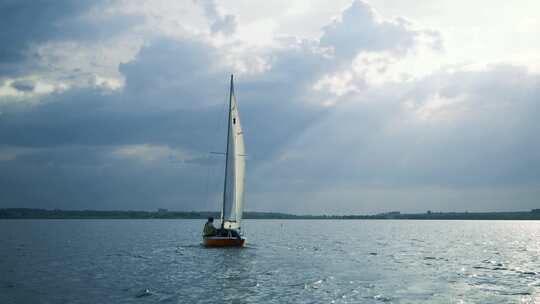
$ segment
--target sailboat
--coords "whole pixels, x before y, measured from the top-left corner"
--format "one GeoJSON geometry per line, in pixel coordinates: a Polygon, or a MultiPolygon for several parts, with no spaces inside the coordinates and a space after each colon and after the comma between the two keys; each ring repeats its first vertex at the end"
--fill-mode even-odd
{"type": "Polygon", "coordinates": [[[243,134],[240,122],[237,101],[234,91],[233,76],[231,74],[230,83],[229,102],[227,136],[224,185],[221,215],[221,227],[214,236],[203,237],[203,242],[206,247],[243,247],[246,239],[242,236],[241,223],[243,211],[244,193],[245,159],[245,150],[243,134]]]}

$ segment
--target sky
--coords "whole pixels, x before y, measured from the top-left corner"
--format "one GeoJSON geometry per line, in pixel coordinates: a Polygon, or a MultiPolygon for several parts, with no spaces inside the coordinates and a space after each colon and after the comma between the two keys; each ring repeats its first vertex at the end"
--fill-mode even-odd
{"type": "Polygon", "coordinates": [[[540,208],[540,31],[540,1],[356,0],[282,0],[270,1],[166,0],[32,1],[0,0],[0,207],[124,210],[219,210],[223,179],[224,157],[211,153],[224,151],[229,74],[233,73],[247,150],[245,210],[287,212],[299,214],[370,214],[397,210],[402,212],[449,211],[504,211],[540,208]]]}

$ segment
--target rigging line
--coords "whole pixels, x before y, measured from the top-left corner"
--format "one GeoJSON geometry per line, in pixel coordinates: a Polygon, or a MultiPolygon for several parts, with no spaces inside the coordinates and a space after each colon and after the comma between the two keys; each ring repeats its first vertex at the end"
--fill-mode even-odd
{"type": "MultiPolygon", "coordinates": [[[[217,114],[219,119],[214,120],[217,124],[211,129],[215,130],[215,134],[220,134],[223,122],[224,116],[225,110],[226,112],[229,97],[228,96],[229,89],[228,87],[226,93],[221,96],[225,96],[226,101],[222,103],[223,105],[221,110],[217,114]]],[[[210,151],[209,158],[210,163],[208,166],[206,179],[205,194],[204,206],[207,206],[210,194],[209,195],[210,179],[211,175],[213,175],[214,166],[211,165],[213,159],[212,154],[217,154],[210,151]]],[[[214,141],[209,145],[213,146],[217,146],[219,141],[214,141]]],[[[215,151],[218,149],[210,149],[215,151]]]]}
{"type": "MultiPolygon", "coordinates": [[[[205,198],[204,203],[205,209],[208,203],[209,189],[209,182],[211,166],[209,163],[207,170],[207,173],[205,185],[205,198]]],[[[211,164],[211,160],[210,158],[210,162],[211,164]]]]}

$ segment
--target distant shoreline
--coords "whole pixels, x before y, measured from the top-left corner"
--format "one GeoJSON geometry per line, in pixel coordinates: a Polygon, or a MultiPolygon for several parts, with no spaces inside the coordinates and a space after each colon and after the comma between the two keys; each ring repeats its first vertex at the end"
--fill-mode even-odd
{"type": "MultiPolygon", "coordinates": [[[[504,212],[433,212],[429,211],[425,213],[410,213],[390,212],[373,215],[297,215],[284,213],[266,212],[244,212],[244,219],[321,219],[325,220],[358,219],[363,219],[382,220],[386,219],[421,220],[540,220],[540,209],[534,209],[530,211],[504,212]]],[[[164,209],[160,209],[156,211],[124,211],[86,210],[64,210],[56,209],[52,210],[44,209],[22,208],[4,208],[0,210],[0,219],[205,219],[211,216],[215,218],[219,218],[219,213],[215,212],[195,211],[186,212],[180,211],[169,211],[164,209]]]]}

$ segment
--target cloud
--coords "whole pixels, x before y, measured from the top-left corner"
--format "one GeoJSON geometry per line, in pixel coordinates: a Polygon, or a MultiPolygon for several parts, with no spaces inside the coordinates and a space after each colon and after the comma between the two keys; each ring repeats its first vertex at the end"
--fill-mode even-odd
{"type": "MultiPolygon", "coordinates": [[[[524,210],[532,208],[537,204],[538,186],[540,182],[540,154],[532,152],[540,150],[540,146],[534,138],[540,129],[540,125],[534,117],[540,115],[538,109],[540,78],[520,67],[496,66],[484,71],[452,72],[441,72],[411,84],[404,84],[399,88],[386,86],[347,96],[298,138],[295,142],[283,149],[286,153],[257,169],[256,176],[265,176],[265,180],[253,186],[266,195],[281,191],[282,206],[290,205],[298,201],[309,202],[311,210],[319,210],[328,201],[335,202],[340,207],[326,206],[336,212],[358,208],[367,212],[374,210],[382,211],[392,209],[415,211],[431,208],[442,210],[499,210],[512,208],[524,210]],[[434,110],[427,121],[419,110],[436,101],[433,96],[445,100],[444,106],[434,110]],[[414,107],[404,105],[412,99],[414,107]]],[[[270,204],[270,200],[259,194],[255,197],[270,204]]]]}
{"type": "Polygon", "coordinates": [[[194,0],[195,2],[200,4],[203,8],[205,14],[211,23],[210,27],[212,34],[218,33],[222,33],[226,35],[232,35],[236,30],[237,24],[235,16],[230,14],[223,14],[219,11],[217,3],[213,0],[194,0]]]}
{"type": "Polygon", "coordinates": [[[151,145],[145,144],[143,145],[136,145],[116,146],[112,152],[113,156],[123,159],[129,159],[138,160],[144,162],[153,162],[163,160],[165,159],[173,161],[182,160],[182,153],[167,146],[151,145]]]}
{"type": "Polygon", "coordinates": [[[36,96],[67,89],[71,87],[101,86],[116,90],[121,84],[115,64],[123,60],[129,59],[139,39],[133,36],[124,41],[124,34],[141,22],[141,16],[130,14],[116,13],[108,8],[114,1],[75,2],[71,1],[43,1],[0,1],[0,44],[0,81],[10,82],[15,84],[34,82],[35,90],[15,90],[0,87],[0,96],[5,97],[1,102],[37,101],[36,96]]]}
{"type": "Polygon", "coordinates": [[[126,77],[125,84],[125,92],[129,94],[133,93],[137,99],[156,100],[154,95],[165,96],[169,97],[159,102],[156,106],[160,108],[173,102],[170,98],[176,95],[175,107],[196,107],[202,104],[215,103],[222,100],[222,97],[215,96],[211,99],[204,95],[211,87],[199,90],[193,89],[201,81],[212,81],[212,84],[217,84],[216,76],[222,72],[222,77],[231,69],[229,65],[223,62],[219,50],[201,41],[189,40],[178,41],[161,38],[150,42],[147,46],[142,48],[133,61],[120,65],[119,70],[126,77]]]}
{"type": "Polygon", "coordinates": [[[442,49],[442,40],[439,33],[433,30],[428,30],[416,31],[411,28],[411,23],[403,17],[392,20],[385,20],[378,16],[375,10],[367,3],[359,0],[355,0],[348,8],[343,11],[339,19],[334,20],[332,23],[324,27],[322,36],[320,40],[322,46],[332,47],[337,57],[348,60],[352,59],[361,51],[385,51],[400,55],[404,54],[415,46],[417,42],[417,38],[422,35],[428,36],[433,42],[433,48],[442,49]]]}
{"type": "MultiPolygon", "coordinates": [[[[234,73],[248,156],[247,189],[248,209],[303,212],[370,212],[394,209],[417,211],[427,209],[525,209],[534,206],[540,180],[540,161],[535,136],[540,131],[537,120],[540,80],[523,67],[499,65],[480,70],[443,69],[401,82],[398,73],[392,71],[403,56],[423,43],[436,50],[443,46],[438,31],[416,29],[405,19],[386,20],[379,17],[367,3],[356,1],[338,19],[324,28],[320,39],[281,37],[271,46],[263,49],[249,47],[237,41],[216,43],[211,34],[184,36],[157,35],[148,36],[130,59],[108,61],[108,68],[116,69],[124,81],[113,90],[107,86],[93,85],[68,87],[33,96],[35,103],[0,103],[0,182],[2,206],[36,206],[52,208],[131,209],[216,210],[221,189],[223,163],[218,157],[208,158],[208,151],[223,151],[229,74],[234,73]],[[241,74],[234,70],[239,66],[249,67],[241,74]],[[514,206],[508,202],[512,197],[520,200],[514,206]],[[251,68],[254,57],[261,67],[251,68]]],[[[36,91],[39,83],[29,76],[3,82],[14,91],[36,91]]],[[[205,1],[207,18],[215,23],[225,19],[213,1],[205,1]]],[[[30,41],[42,41],[42,46],[56,38],[27,38],[22,45],[31,45],[30,41]]],[[[65,16],[84,15],[89,7],[65,16]]],[[[130,39],[116,36],[118,46],[130,39]]]]}
{"type": "Polygon", "coordinates": [[[11,87],[19,91],[26,92],[31,92],[33,91],[35,86],[33,82],[26,80],[19,80],[21,81],[16,81],[12,83],[11,82],[11,87]]]}
{"type": "Polygon", "coordinates": [[[0,51],[0,76],[11,75],[19,75],[23,70],[39,67],[30,62],[38,56],[33,47],[42,43],[55,40],[84,39],[102,37],[106,35],[111,35],[111,31],[117,30],[119,26],[112,26],[112,23],[127,25],[126,19],[122,18],[103,20],[98,25],[83,17],[94,7],[102,5],[103,1],[84,2],[62,1],[1,1],[0,6],[0,40],[2,44],[0,51]],[[110,28],[106,33],[98,29],[106,27],[110,28]]]}
{"type": "Polygon", "coordinates": [[[3,46],[0,51],[0,62],[4,63],[20,61],[24,55],[24,51],[29,47],[31,43],[37,43],[62,35],[62,28],[57,24],[71,19],[87,9],[91,6],[87,3],[81,3],[69,1],[62,1],[48,2],[40,1],[36,2],[14,1],[3,1],[0,5],[0,17],[2,30],[0,37],[3,46]]]}
{"type": "MultiPolygon", "coordinates": [[[[156,182],[171,177],[165,171],[173,175],[177,183],[184,183],[195,189],[205,182],[207,166],[217,163],[204,160],[210,151],[221,151],[224,146],[225,102],[227,97],[229,65],[221,63],[222,55],[217,48],[198,41],[161,39],[152,42],[142,49],[134,60],[119,67],[126,80],[123,90],[105,93],[98,87],[75,89],[43,96],[37,106],[4,106],[0,127],[1,146],[29,147],[32,151],[3,163],[7,175],[18,167],[23,168],[40,164],[34,173],[32,184],[51,175],[57,175],[56,182],[60,184],[62,178],[71,178],[71,174],[80,175],[72,180],[88,179],[89,184],[81,193],[88,191],[88,199],[74,204],[90,204],[91,200],[99,199],[115,208],[123,208],[126,199],[106,191],[110,197],[105,197],[103,186],[95,183],[141,183],[145,180],[125,173],[126,168],[139,167],[143,171],[132,174],[145,174],[144,170],[150,170],[156,182]],[[94,164],[91,170],[85,171],[80,166],[89,162],[94,164]],[[111,177],[103,176],[97,168],[105,168],[111,177]],[[114,166],[119,172],[108,172],[114,166]],[[66,170],[58,177],[59,169],[66,170]],[[176,151],[182,151],[182,158],[176,151]]],[[[252,168],[279,155],[282,148],[316,120],[321,113],[319,107],[307,104],[301,100],[303,93],[293,80],[318,69],[317,56],[307,47],[295,47],[274,56],[274,66],[267,77],[253,76],[239,80],[237,86],[250,160],[252,168]],[[293,74],[285,73],[295,60],[297,65],[293,74]],[[284,127],[276,128],[277,121],[284,127]]],[[[152,199],[171,209],[180,209],[171,198],[195,196],[196,200],[183,202],[182,208],[201,209],[200,201],[205,197],[201,192],[194,193],[188,188],[173,188],[167,199],[152,199]]],[[[69,204],[55,185],[50,186],[43,204],[69,204]]],[[[24,174],[19,173],[5,180],[5,185],[25,182],[24,174]]],[[[15,193],[5,194],[22,203],[31,201],[15,193]]],[[[131,203],[140,207],[146,204],[142,199],[147,195],[142,195],[131,203]]],[[[141,184],[137,189],[153,191],[141,184]]],[[[210,195],[215,195],[220,189],[211,189],[210,195]]],[[[80,187],[76,184],[67,183],[66,187],[80,187]]],[[[38,193],[30,191],[29,198],[38,193]]],[[[172,185],[172,181],[161,182],[172,185]]]]}
{"type": "Polygon", "coordinates": [[[199,182],[206,177],[206,172],[195,167],[173,165],[167,161],[141,162],[137,159],[130,158],[122,160],[115,156],[111,147],[72,146],[57,147],[28,151],[13,161],[0,162],[0,183],[5,190],[0,195],[1,206],[26,206],[73,209],[83,208],[96,209],[154,209],[162,206],[178,209],[184,207],[197,207],[208,210],[217,208],[213,205],[204,203],[205,185],[199,182]]]}
{"type": "Polygon", "coordinates": [[[381,184],[395,187],[427,185],[437,187],[484,187],[522,184],[535,185],[540,184],[540,167],[536,168],[539,158],[538,154],[528,152],[538,150],[539,146],[533,138],[540,125],[534,118],[538,113],[540,77],[518,67],[496,66],[485,71],[473,72],[441,72],[414,83],[402,85],[389,91],[389,87],[374,88],[362,93],[345,96],[346,100],[334,107],[332,112],[323,116],[323,120],[311,128],[295,143],[286,149],[291,156],[268,166],[283,177],[287,170],[292,180],[301,178],[308,187],[320,182],[322,187],[335,187],[346,184],[364,186],[381,184]]]}
{"type": "MultiPolygon", "coordinates": [[[[142,49],[134,60],[119,67],[126,80],[123,90],[115,92],[103,92],[99,87],[69,90],[42,97],[39,106],[31,107],[4,106],[6,114],[0,121],[2,144],[11,145],[42,147],[64,145],[125,145],[142,144],[171,145],[206,154],[216,146],[213,142],[223,143],[224,139],[215,132],[225,123],[224,105],[227,98],[227,81],[231,66],[222,63],[222,56],[218,49],[202,42],[161,39],[155,41],[142,49]]],[[[320,105],[305,103],[304,88],[316,76],[322,62],[308,47],[296,47],[276,54],[273,59],[274,67],[263,77],[255,75],[238,81],[237,86],[244,120],[261,134],[249,140],[252,157],[264,159],[275,152],[320,115],[320,105]],[[286,129],[275,129],[275,121],[284,121],[290,126],[286,129]],[[310,78],[302,79],[307,74],[310,78]]],[[[250,133],[250,127],[246,127],[245,133],[250,133]]]]}

